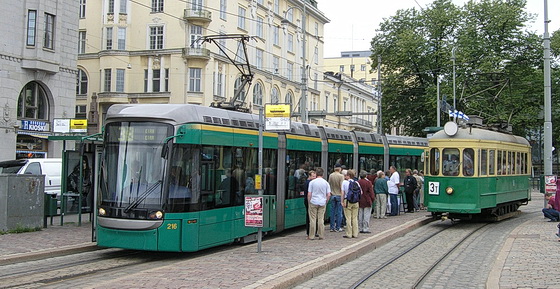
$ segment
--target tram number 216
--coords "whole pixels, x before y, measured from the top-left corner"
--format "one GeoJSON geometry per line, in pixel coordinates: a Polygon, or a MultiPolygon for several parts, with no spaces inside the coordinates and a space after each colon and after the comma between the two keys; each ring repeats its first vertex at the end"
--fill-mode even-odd
{"type": "Polygon", "coordinates": [[[439,189],[440,183],[438,182],[429,182],[428,187],[428,191],[429,195],[439,195],[439,189]]]}
{"type": "Polygon", "coordinates": [[[167,226],[167,230],[176,230],[178,228],[178,224],[176,223],[168,223],[167,226]]]}

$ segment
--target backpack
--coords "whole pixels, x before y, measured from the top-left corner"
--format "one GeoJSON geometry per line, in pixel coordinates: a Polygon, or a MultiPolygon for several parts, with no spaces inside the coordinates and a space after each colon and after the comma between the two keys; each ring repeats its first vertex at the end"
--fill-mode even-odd
{"type": "Polygon", "coordinates": [[[359,185],[356,181],[349,181],[348,191],[346,194],[346,199],[351,203],[356,203],[359,201],[361,193],[361,189],[359,185]]]}

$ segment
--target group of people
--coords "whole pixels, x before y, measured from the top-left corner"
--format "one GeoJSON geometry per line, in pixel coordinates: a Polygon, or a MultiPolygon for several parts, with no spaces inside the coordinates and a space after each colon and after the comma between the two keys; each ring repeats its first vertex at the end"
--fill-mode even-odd
{"type": "MultiPolygon", "coordinates": [[[[371,233],[369,223],[373,211],[374,217],[380,219],[386,218],[388,201],[390,205],[390,217],[398,214],[398,197],[400,182],[400,177],[395,167],[391,166],[387,173],[373,170],[369,173],[363,170],[357,175],[355,170],[346,170],[340,164],[336,164],[332,173],[328,177],[328,181],[324,177],[325,171],[321,167],[308,172],[308,178],[304,186],[305,195],[304,200],[307,209],[308,209],[306,230],[308,239],[313,241],[316,237],[320,240],[324,238],[324,218],[328,201],[331,205],[330,220],[330,232],[337,232],[345,232],[343,238],[357,238],[360,233],[371,233]],[[359,189],[359,198],[353,201],[347,197],[355,193],[359,189]]],[[[423,177],[418,172],[407,169],[404,184],[409,213],[422,208],[421,187],[423,183],[423,177]]]]}

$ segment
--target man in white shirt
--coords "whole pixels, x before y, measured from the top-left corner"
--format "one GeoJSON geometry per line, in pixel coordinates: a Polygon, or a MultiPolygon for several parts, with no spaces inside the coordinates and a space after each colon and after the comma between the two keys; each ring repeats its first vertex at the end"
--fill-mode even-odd
{"type": "Polygon", "coordinates": [[[388,184],[390,203],[390,216],[396,216],[398,213],[398,198],[400,178],[399,174],[396,170],[395,166],[390,166],[390,175],[391,173],[390,180],[386,183],[388,184]]]}
{"type": "Polygon", "coordinates": [[[324,237],[324,218],[326,207],[327,200],[329,200],[331,193],[331,189],[329,183],[323,178],[324,170],[320,167],[316,169],[316,179],[312,180],[309,184],[308,194],[309,208],[308,212],[310,221],[310,227],[308,239],[313,240],[315,236],[312,232],[317,232],[319,240],[322,240],[324,237]]]}

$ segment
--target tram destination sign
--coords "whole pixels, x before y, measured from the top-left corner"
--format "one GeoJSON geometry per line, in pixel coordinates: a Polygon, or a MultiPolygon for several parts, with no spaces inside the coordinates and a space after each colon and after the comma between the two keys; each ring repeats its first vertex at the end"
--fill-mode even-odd
{"type": "Polygon", "coordinates": [[[265,130],[270,131],[289,131],[291,128],[291,123],[290,119],[291,105],[287,104],[288,105],[282,105],[274,104],[276,105],[266,104],[265,107],[265,130]]]}

